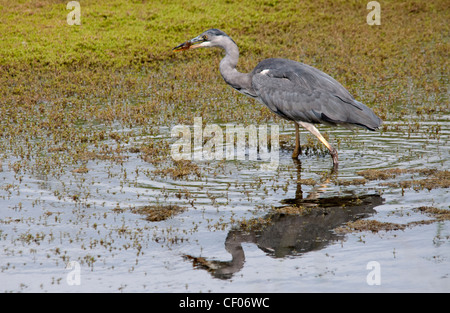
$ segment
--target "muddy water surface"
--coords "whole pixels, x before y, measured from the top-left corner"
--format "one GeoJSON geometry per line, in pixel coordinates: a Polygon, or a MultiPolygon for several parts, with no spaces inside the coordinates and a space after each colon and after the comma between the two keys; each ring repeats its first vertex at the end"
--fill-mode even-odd
{"type": "MultiPolygon", "coordinates": [[[[261,161],[204,161],[185,164],[190,170],[180,176],[147,160],[137,151],[132,149],[133,144],[170,139],[170,128],[161,128],[156,136],[135,136],[121,162],[106,160],[87,160],[83,166],[75,165],[57,176],[37,171],[23,172],[14,167],[15,157],[4,157],[0,174],[0,290],[18,292],[120,292],[317,292],[450,291],[450,221],[444,210],[449,210],[450,124],[447,116],[431,122],[422,122],[419,132],[412,132],[409,125],[386,121],[387,130],[381,133],[329,129],[331,141],[339,146],[340,166],[338,171],[331,170],[331,157],[316,152],[300,156],[300,163],[291,159],[291,145],[282,145],[279,168],[275,171],[260,171],[261,161]]],[[[282,135],[294,135],[293,127],[281,128],[282,135]]]]}

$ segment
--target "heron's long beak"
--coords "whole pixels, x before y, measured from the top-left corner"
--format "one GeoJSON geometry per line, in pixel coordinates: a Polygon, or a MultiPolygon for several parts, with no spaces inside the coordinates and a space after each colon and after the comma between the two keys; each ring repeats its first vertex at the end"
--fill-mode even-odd
{"type": "Polygon", "coordinates": [[[172,49],[172,51],[176,52],[186,50],[198,48],[202,47],[202,43],[206,42],[205,41],[204,39],[199,36],[197,37],[196,37],[179,45],[172,49]],[[195,44],[198,43],[200,44],[195,44]]]}

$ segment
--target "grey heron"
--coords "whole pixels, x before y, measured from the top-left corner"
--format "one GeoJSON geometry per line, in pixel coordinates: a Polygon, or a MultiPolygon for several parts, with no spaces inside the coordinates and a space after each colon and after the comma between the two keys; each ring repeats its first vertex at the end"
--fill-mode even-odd
{"type": "Polygon", "coordinates": [[[278,58],[270,58],[262,61],[249,73],[240,73],[236,68],[239,56],[239,50],[237,44],[224,32],[218,29],[209,29],[198,36],[175,47],[172,51],[179,51],[204,47],[218,47],[225,50],[225,57],[221,60],[219,68],[221,74],[226,83],[241,93],[258,100],[269,108],[272,112],[285,119],[294,122],[296,139],[292,157],[296,160],[301,152],[299,129],[299,124],[317,137],[328,149],[332,157],[334,167],[338,167],[338,153],[320,133],[314,124],[323,124],[333,126],[341,125],[347,127],[357,126],[374,131],[381,125],[382,121],[370,108],[358,101],[338,82],[330,76],[311,66],[291,60],[278,58]]]}

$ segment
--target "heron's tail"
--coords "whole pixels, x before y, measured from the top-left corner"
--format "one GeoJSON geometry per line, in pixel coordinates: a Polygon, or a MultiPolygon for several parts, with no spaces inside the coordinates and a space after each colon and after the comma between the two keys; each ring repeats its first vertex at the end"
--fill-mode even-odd
{"type": "Polygon", "coordinates": [[[347,123],[353,124],[367,129],[373,131],[377,130],[383,122],[381,118],[376,115],[371,109],[362,103],[358,101],[354,100],[352,111],[349,119],[347,123]]]}

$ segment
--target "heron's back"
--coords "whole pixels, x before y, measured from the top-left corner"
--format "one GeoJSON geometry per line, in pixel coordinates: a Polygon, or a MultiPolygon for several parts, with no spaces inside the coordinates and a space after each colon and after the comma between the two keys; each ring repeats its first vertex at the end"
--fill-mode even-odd
{"type": "Polygon", "coordinates": [[[315,68],[302,63],[290,60],[273,58],[261,61],[252,72],[252,86],[259,100],[265,104],[274,112],[282,117],[290,120],[334,125],[341,124],[349,124],[364,127],[370,130],[376,130],[381,124],[381,119],[374,114],[372,110],[360,102],[356,101],[352,95],[338,82],[330,76],[315,68]]]}

